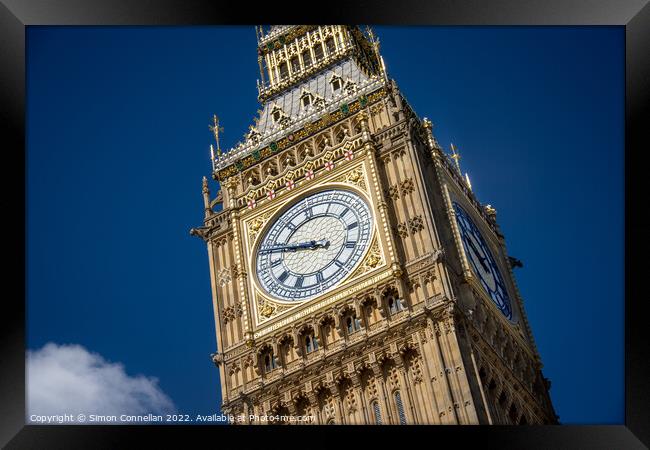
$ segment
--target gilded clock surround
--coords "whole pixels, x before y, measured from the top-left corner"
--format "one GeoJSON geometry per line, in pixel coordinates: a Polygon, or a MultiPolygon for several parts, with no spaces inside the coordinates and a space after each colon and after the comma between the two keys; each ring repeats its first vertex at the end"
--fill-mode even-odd
{"type": "MultiPolygon", "coordinates": [[[[273,298],[264,292],[255,277],[249,277],[250,287],[255,299],[254,306],[255,325],[259,326],[276,318],[299,308],[306,303],[314,303],[313,306],[326,305],[331,297],[335,297],[339,292],[358,279],[387,267],[383,248],[377,233],[391,233],[385,221],[380,230],[376,218],[379,214],[368,188],[366,161],[367,155],[360,154],[347,161],[343,158],[339,164],[347,165],[345,174],[329,173],[324,169],[316,171],[312,180],[304,180],[297,186],[280,196],[261,202],[258,207],[253,208],[244,222],[248,237],[244,243],[249,267],[255,267],[254,259],[260,239],[274,218],[282,214],[287,207],[304,197],[323,190],[340,188],[352,191],[363,197],[373,211],[373,232],[370,243],[366,249],[360,262],[351,273],[342,280],[339,287],[328,292],[316,300],[309,299],[300,301],[288,302],[273,298]]],[[[327,161],[334,160],[341,152],[330,151],[322,158],[327,161]]],[[[344,153],[355,147],[346,143],[341,148],[344,153]]],[[[379,186],[375,184],[375,196],[380,195],[379,186]]],[[[263,333],[263,329],[257,331],[258,336],[263,333]]],[[[307,170],[314,166],[309,164],[307,170]]]]}
{"type": "MultiPolygon", "coordinates": [[[[217,347],[212,359],[219,371],[223,412],[244,417],[244,423],[263,424],[262,416],[310,416],[313,424],[516,424],[557,423],[548,392],[551,383],[542,376],[540,359],[508,259],[505,241],[496,221],[496,209],[480,204],[459,169],[457,153],[446,155],[434,138],[431,122],[416,115],[393,80],[388,78],[375,35],[350,25],[289,26],[258,27],[258,51],[262,81],[258,87],[262,110],[243,142],[223,154],[218,147],[211,174],[220,184],[220,192],[211,200],[207,180],[203,180],[204,224],[191,232],[207,242],[217,347]],[[310,193],[337,187],[362,194],[372,211],[375,232],[358,265],[337,287],[317,298],[289,303],[268,297],[256,283],[254,249],[275,217],[296,200],[310,193]],[[503,316],[471,271],[453,212],[452,198],[462,204],[491,246],[513,304],[513,322],[503,316]],[[291,96],[303,94],[314,86],[314,105],[294,103],[291,96]]],[[[215,116],[215,138],[220,129],[215,116]]]]}

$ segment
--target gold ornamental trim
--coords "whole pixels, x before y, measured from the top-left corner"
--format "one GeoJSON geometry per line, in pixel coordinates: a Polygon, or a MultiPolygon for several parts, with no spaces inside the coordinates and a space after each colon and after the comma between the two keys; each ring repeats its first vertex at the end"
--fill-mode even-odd
{"type": "Polygon", "coordinates": [[[325,114],[313,122],[307,124],[302,128],[294,132],[289,133],[280,140],[272,142],[267,146],[259,150],[254,150],[248,155],[215,173],[215,180],[222,181],[264,160],[273,155],[278,153],[311,136],[333,124],[340,121],[370,105],[375,103],[386,95],[386,89],[383,87],[369,94],[361,96],[352,102],[343,104],[340,108],[333,112],[325,114]]]}
{"type": "Polygon", "coordinates": [[[319,300],[312,300],[314,304],[306,307],[295,313],[281,320],[261,329],[254,333],[254,339],[260,338],[278,329],[286,326],[318,311],[347,297],[351,297],[356,293],[375,285],[392,276],[392,273],[389,269],[358,284],[338,293],[319,300]]]}

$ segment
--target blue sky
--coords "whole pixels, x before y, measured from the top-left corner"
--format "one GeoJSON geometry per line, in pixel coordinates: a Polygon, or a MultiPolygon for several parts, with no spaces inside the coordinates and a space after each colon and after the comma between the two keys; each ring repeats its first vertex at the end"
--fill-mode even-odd
{"type": "MultiPolygon", "coordinates": [[[[48,343],[77,344],[111,362],[120,362],[127,376],[152,376],[182,414],[211,414],[219,410],[218,372],[208,357],[216,348],[206,247],[187,232],[202,221],[201,176],[209,174],[210,117],[216,112],[222,119],[224,148],[239,141],[259,108],[255,80],[259,77],[254,29],[245,27],[27,27],[27,348],[36,351],[48,343]]],[[[624,418],[623,247],[624,35],[622,27],[375,27],[388,70],[418,114],[432,119],[437,140],[447,149],[451,141],[460,149],[462,170],[468,172],[479,200],[494,205],[511,254],[524,262],[524,268],[516,270],[517,280],[544,365],[544,374],[552,380],[551,396],[562,423],[622,423],[624,418]]]]}

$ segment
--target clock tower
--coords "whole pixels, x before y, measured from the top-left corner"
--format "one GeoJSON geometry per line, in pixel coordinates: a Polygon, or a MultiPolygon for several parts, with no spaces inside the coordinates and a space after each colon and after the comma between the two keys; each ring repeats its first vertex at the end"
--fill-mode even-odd
{"type": "MultiPolygon", "coordinates": [[[[260,74],[258,93],[262,108],[242,142],[223,154],[217,144],[211,173],[222,189],[211,199],[207,179],[203,178],[204,225],[191,231],[207,242],[217,345],[212,358],[219,370],[223,412],[243,419],[235,423],[396,424],[546,424],[558,422],[548,392],[551,383],[542,376],[541,365],[493,207],[481,205],[452,158],[443,152],[433,135],[431,121],[418,117],[387,73],[373,32],[348,25],[257,27],[260,74]]],[[[219,126],[216,118],[213,130],[218,143],[219,126]]]]}

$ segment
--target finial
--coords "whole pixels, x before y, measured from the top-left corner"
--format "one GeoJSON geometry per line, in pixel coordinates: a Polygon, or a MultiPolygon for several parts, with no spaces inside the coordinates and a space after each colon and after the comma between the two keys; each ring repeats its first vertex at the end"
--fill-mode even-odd
{"type": "Polygon", "coordinates": [[[259,25],[255,25],[256,38],[257,40],[258,46],[260,42],[261,34],[262,34],[260,28],[262,27],[259,25]]]}
{"type": "Polygon", "coordinates": [[[213,115],[213,124],[209,125],[209,129],[213,132],[215,139],[217,147],[217,156],[221,156],[222,152],[220,148],[219,136],[219,132],[223,132],[223,126],[222,128],[219,124],[219,119],[217,115],[213,115]]]}
{"type": "Polygon", "coordinates": [[[472,190],[472,188],[469,176],[468,177],[468,173],[465,173],[465,180],[467,185],[470,190],[472,190]]]}
{"type": "Polygon", "coordinates": [[[460,154],[457,152],[455,147],[453,143],[451,143],[451,148],[452,152],[451,159],[452,157],[455,161],[456,166],[460,174],[461,171],[459,163],[459,159],[461,158],[460,154]]]}
{"type": "Polygon", "coordinates": [[[375,37],[373,32],[370,26],[366,26],[366,31],[370,39],[371,43],[374,43],[375,37]]]}
{"type": "Polygon", "coordinates": [[[204,205],[205,218],[208,218],[213,213],[211,208],[210,206],[209,193],[210,195],[207,177],[203,176],[202,183],[202,190],[204,205]]]}

